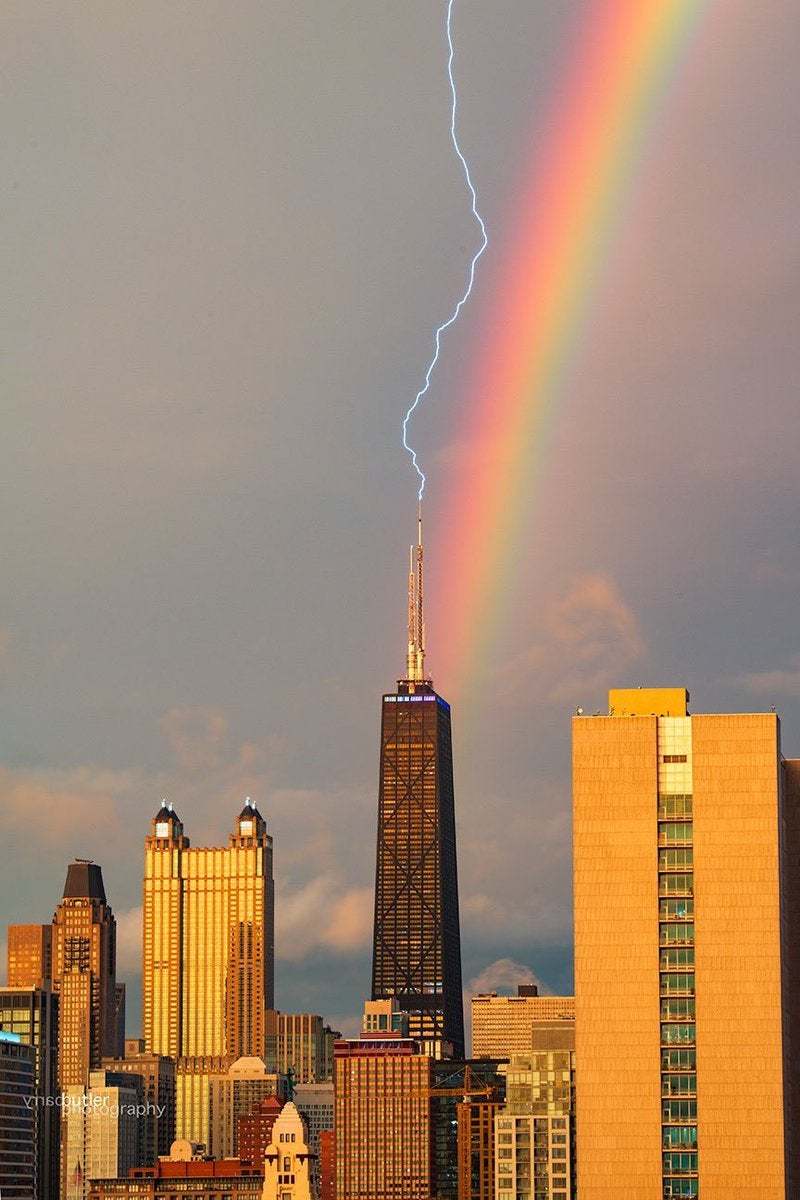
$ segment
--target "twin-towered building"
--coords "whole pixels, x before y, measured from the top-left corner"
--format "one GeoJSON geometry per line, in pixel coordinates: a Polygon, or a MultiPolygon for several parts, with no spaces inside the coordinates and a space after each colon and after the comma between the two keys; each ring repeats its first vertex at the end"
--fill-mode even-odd
{"type": "Polygon", "coordinates": [[[147,1051],[176,1059],[176,1121],[178,1136],[196,1143],[209,1144],[209,1106],[211,1077],[227,1071],[232,1061],[245,1057],[264,1058],[267,1040],[267,1012],[274,1008],[274,892],[271,837],[257,808],[248,802],[237,818],[227,847],[192,847],[179,818],[170,805],[164,805],[153,820],[145,845],[143,916],[143,1035],[147,1051]]]}

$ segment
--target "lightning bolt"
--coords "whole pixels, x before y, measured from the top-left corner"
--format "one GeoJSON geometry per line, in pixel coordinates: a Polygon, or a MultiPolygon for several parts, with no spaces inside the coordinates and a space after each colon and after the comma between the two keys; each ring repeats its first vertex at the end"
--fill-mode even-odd
{"type": "Polygon", "coordinates": [[[471,199],[471,211],[481,231],[481,244],[472,258],[467,275],[467,283],[464,291],[448,319],[436,329],[434,337],[434,352],[426,371],[423,384],[406,413],[403,422],[403,445],[410,457],[419,480],[418,501],[422,500],[426,482],[426,476],[419,464],[417,453],[408,441],[409,421],[430,388],[432,376],[440,357],[442,334],[457,321],[462,309],[469,299],[473,289],[477,264],[488,245],[488,237],[484,220],[478,209],[477,195],[468,163],[459,143],[456,126],[457,122],[458,98],[453,68],[455,52],[452,28],[452,17],[455,0],[448,0],[446,14],[446,33],[448,49],[447,70],[451,94],[450,135],[453,147],[463,169],[464,177],[471,199]]]}

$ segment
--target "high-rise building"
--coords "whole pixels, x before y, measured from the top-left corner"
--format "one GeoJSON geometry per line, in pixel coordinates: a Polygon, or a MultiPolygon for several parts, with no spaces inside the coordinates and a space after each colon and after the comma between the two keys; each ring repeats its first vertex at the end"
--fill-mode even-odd
{"type": "Polygon", "coordinates": [[[311,1177],[312,1152],[309,1147],[305,1123],[293,1102],[287,1102],[273,1127],[272,1139],[265,1156],[265,1177],[262,1200],[312,1200],[311,1177]]]}
{"type": "Polygon", "coordinates": [[[282,1074],[292,1074],[295,1083],[313,1083],[323,1079],[325,1050],[324,1039],[324,1024],[321,1016],[309,1013],[291,1013],[277,1012],[276,1017],[277,1071],[282,1074]]]}
{"type": "Polygon", "coordinates": [[[334,1051],[335,1043],[342,1038],[342,1032],[334,1029],[329,1025],[325,1025],[323,1029],[323,1063],[321,1077],[322,1080],[329,1080],[333,1079],[334,1067],[334,1051]]]}
{"type": "Polygon", "coordinates": [[[457,1148],[458,1200],[495,1200],[495,1117],[502,1107],[501,1099],[466,1099],[457,1105],[457,1148]]]}
{"type": "Polygon", "coordinates": [[[684,689],[612,690],[608,716],[576,717],[573,722],[575,972],[576,985],[578,1194],[581,1200],[608,1200],[623,1195],[645,1200],[695,1196],[708,1200],[751,1194],[762,1200],[786,1200],[797,1195],[797,973],[800,812],[795,766],[781,762],[779,721],[775,714],[689,715],[684,689]]]}
{"type": "Polygon", "coordinates": [[[114,1055],[121,1060],[125,1055],[126,1011],[126,984],[117,982],[115,986],[114,1005],[115,1043],[114,1055]]]}
{"type": "Polygon", "coordinates": [[[284,1101],[273,1095],[262,1100],[248,1113],[239,1117],[237,1123],[238,1132],[237,1136],[238,1156],[242,1161],[257,1164],[263,1163],[267,1148],[271,1141],[273,1127],[284,1106],[284,1101]]]}
{"type": "Polygon", "coordinates": [[[174,1060],[162,1055],[150,1054],[144,1049],[144,1039],[125,1039],[123,1058],[104,1058],[102,1065],[104,1069],[116,1074],[125,1073],[133,1075],[141,1079],[143,1090],[143,1101],[149,1108],[139,1122],[140,1145],[139,1160],[142,1165],[152,1165],[160,1155],[166,1156],[175,1137],[175,1109],[176,1089],[174,1060]]]}
{"type": "Polygon", "coordinates": [[[438,695],[425,671],[425,638],[423,616],[423,550],[420,518],[417,547],[413,548],[409,584],[409,620],[406,677],[398,681],[397,691],[383,696],[382,711],[372,985],[372,999],[395,997],[409,1016],[410,1034],[435,1058],[451,1053],[463,1057],[464,1039],[450,706],[438,695]]]}
{"type": "Polygon", "coordinates": [[[43,987],[48,986],[52,981],[52,925],[23,924],[8,926],[7,949],[7,985],[14,988],[43,987]]]}
{"type": "Polygon", "coordinates": [[[472,1046],[474,1058],[508,1058],[515,1053],[526,1053],[530,1051],[532,1026],[536,1021],[552,1019],[574,1019],[575,1001],[573,996],[539,995],[537,985],[520,985],[516,996],[503,996],[492,993],[475,995],[471,998],[472,1046]]]}
{"type": "Polygon", "coordinates": [[[336,1138],[336,1198],[343,1200],[431,1200],[430,1072],[432,1059],[410,1039],[371,1039],[337,1041],[335,1052],[336,1138]]]}
{"type": "Polygon", "coordinates": [[[333,1129],[335,1118],[335,1101],[334,1084],[332,1080],[315,1083],[300,1083],[294,1090],[293,1100],[306,1124],[309,1150],[312,1156],[312,1192],[317,1195],[320,1187],[319,1170],[320,1170],[321,1136],[323,1132],[333,1129]]]}
{"type": "Polygon", "coordinates": [[[116,979],[116,922],[105,895],[101,867],[93,862],[77,860],[68,866],[63,895],[54,915],[52,935],[53,983],[59,994],[59,1047],[58,1078],[60,1087],[87,1085],[90,1072],[100,1067],[102,1056],[114,1054],[116,1043],[115,995],[116,979]]]}
{"type": "Polygon", "coordinates": [[[23,1043],[18,1034],[0,1031],[0,1195],[7,1200],[36,1200],[37,1194],[34,1097],[35,1093],[35,1048],[23,1043]]]}
{"type": "Polygon", "coordinates": [[[336,1166],[335,1129],[321,1131],[320,1138],[319,1185],[319,1200],[335,1200],[336,1166]]]}
{"type": "Polygon", "coordinates": [[[499,1065],[495,1060],[434,1060],[431,1065],[430,1135],[431,1139],[431,1194],[438,1200],[458,1200],[463,1184],[459,1174],[459,1111],[465,1103],[474,1100],[500,1100],[505,1095],[505,1080],[499,1072],[499,1065]]]}
{"type": "Polygon", "coordinates": [[[505,1072],[507,1085],[505,1106],[495,1115],[495,1171],[497,1200],[537,1200],[539,1196],[554,1200],[575,1200],[576,1190],[575,1121],[574,1116],[575,1080],[575,1020],[555,1020],[534,1023],[531,1049],[525,1054],[513,1054],[508,1064],[499,1069],[505,1072]]]}
{"type": "Polygon", "coordinates": [[[141,1078],[131,1075],[100,1070],[90,1072],[88,1086],[72,1085],[64,1089],[63,1098],[62,1159],[64,1166],[61,1200],[87,1200],[90,1181],[122,1177],[132,1168],[138,1165],[139,1137],[137,1107],[142,1103],[143,1091],[141,1078]]]}
{"type": "Polygon", "coordinates": [[[207,1146],[213,1158],[241,1157],[238,1144],[238,1132],[239,1118],[248,1114],[264,1099],[276,1095],[282,1102],[286,1097],[286,1078],[269,1071],[264,1060],[254,1057],[242,1057],[234,1062],[226,1071],[209,1075],[207,1111],[202,1115],[205,1123],[203,1138],[196,1139],[207,1146]]]}
{"type": "Polygon", "coordinates": [[[35,1054],[35,1090],[38,1101],[34,1108],[37,1200],[51,1200],[58,1195],[59,1181],[60,1112],[54,1102],[57,1092],[58,1020],[58,997],[49,986],[32,986],[0,987],[0,1032],[18,1036],[24,1044],[33,1047],[35,1054]]]}
{"type": "Polygon", "coordinates": [[[263,1058],[267,1048],[266,1010],[273,1008],[274,952],[274,896],[272,870],[272,839],[258,810],[249,800],[238,817],[227,847],[191,847],[177,814],[166,803],[156,815],[145,843],[143,981],[143,1034],[148,1051],[177,1059],[177,1136],[198,1142],[207,1128],[208,1078],[242,1056],[263,1058]]]}

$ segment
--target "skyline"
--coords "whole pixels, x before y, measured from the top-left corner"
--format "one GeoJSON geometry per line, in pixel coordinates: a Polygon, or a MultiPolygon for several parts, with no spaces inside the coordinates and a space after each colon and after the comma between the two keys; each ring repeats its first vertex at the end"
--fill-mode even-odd
{"type": "MultiPolygon", "coordinates": [[[[5,474],[17,520],[2,533],[8,581],[0,616],[4,694],[0,829],[15,863],[0,885],[3,920],[50,919],[71,856],[96,857],[127,948],[123,980],[139,952],[134,919],[141,888],[139,848],[162,794],[175,803],[195,844],[217,844],[249,793],[276,837],[278,1006],[354,1016],[369,973],[378,699],[403,668],[404,554],[414,515],[397,421],[471,234],[457,173],[448,156],[438,27],[420,2],[406,13],[366,14],[362,34],[377,55],[352,50],[335,17],[284,12],[275,31],[253,4],[186,28],[145,3],[136,20],[111,8],[104,28],[79,11],[63,43],[57,20],[11,5],[10,23],[29,51],[12,69],[18,148],[8,277],[17,299],[7,383],[13,400],[5,474]],[[326,38],[336,46],[319,104],[306,101],[326,38]],[[33,844],[27,819],[33,803],[46,815],[45,844],[33,844]],[[39,193],[43,165],[60,183],[59,203],[39,193]],[[317,975],[337,982],[341,1008],[322,995],[317,975]],[[88,838],[76,831],[101,810],[105,821],[88,838]],[[129,162],[119,194],[105,175],[129,162]],[[308,928],[321,908],[333,913],[328,928],[308,928]],[[303,956],[281,962],[290,934],[303,956]],[[141,114],[170,113],[159,129],[141,114]],[[294,83],[280,56],[299,68],[294,83]]],[[[798,174],[785,117],[796,97],[789,4],[765,4],[760,22],[736,2],[714,17],[710,57],[684,79],[635,200],[629,238],[613,254],[612,281],[566,400],[550,427],[546,465],[524,512],[532,554],[505,581],[508,617],[481,685],[497,703],[479,746],[470,737],[477,700],[436,672],[444,646],[441,513],[464,456],[459,438],[468,351],[492,324],[488,277],[443,358],[433,400],[418,427],[432,470],[427,501],[430,669],[437,687],[453,701],[465,981],[475,980],[496,958],[511,958],[558,990],[570,991],[568,714],[601,706],[607,683],[687,682],[697,711],[780,709],[788,753],[800,748],[800,675],[793,621],[800,557],[793,528],[798,496],[793,460],[798,174]],[[503,837],[479,822],[488,797],[494,800],[503,837]]],[[[463,3],[458,27],[463,130],[491,225],[500,237],[538,100],[549,95],[567,36],[563,22],[509,1],[495,17],[463,3]]],[[[136,1026],[139,994],[129,995],[130,1024],[136,1026]]]]}

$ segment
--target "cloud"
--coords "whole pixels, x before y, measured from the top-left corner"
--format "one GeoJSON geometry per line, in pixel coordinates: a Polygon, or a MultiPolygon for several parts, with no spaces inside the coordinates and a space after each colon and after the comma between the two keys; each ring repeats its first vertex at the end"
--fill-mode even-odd
{"type": "Polygon", "coordinates": [[[318,876],[296,888],[288,886],[286,892],[280,890],[276,904],[276,950],[279,958],[290,961],[298,961],[308,956],[312,951],[321,949],[350,954],[363,950],[370,942],[372,927],[372,889],[348,887],[344,881],[332,876],[318,876]]]}
{"type": "Polygon", "coordinates": [[[25,835],[30,828],[31,814],[35,813],[36,835],[39,845],[85,847],[105,844],[119,832],[121,800],[133,793],[135,780],[133,773],[86,766],[67,771],[13,771],[0,768],[0,832],[6,838],[25,835]],[[102,838],[98,834],[98,813],[102,814],[102,838]]]}
{"type": "Polygon", "coordinates": [[[180,767],[191,773],[205,772],[218,770],[224,761],[228,737],[228,719],[223,710],[215,707],[193,706],[175,706],[166,712],[160,722],[161,728],[180,767]]]}
{"type": "Polygon", "coordinates": [[[787,667],[747,674],[740,677],[738,682],[754,694],[765,696],[781,695],[795,697],[800,696],[800,655],[790,658],[787,667]]]}
{"type": "Polygon", "coordinates": [[[549,700],[575,702],[603,689],[611,679],[618,679],[621,670],[642,659],[646,652],[645,642],[636,615],[625,601],[615,581],[606,573],[590,573],[578,577],[562,594],[547,601],[543,613],[537,613],[538,637],[500,670],[500,681],[509,693],[516,694],[520,688],[529,684],[532,673],[541,681],[543,697],[549,700]]]}
{"type": "Polygon", "coordinates": [[[531,968],[508,957],[498,959],[488,965],[476,976],[467,982],[464,995],[473,996],[480,993],[514,991],[519,984],[536,985],[542,994],[546,994],[548,990],[531,968]]]}

